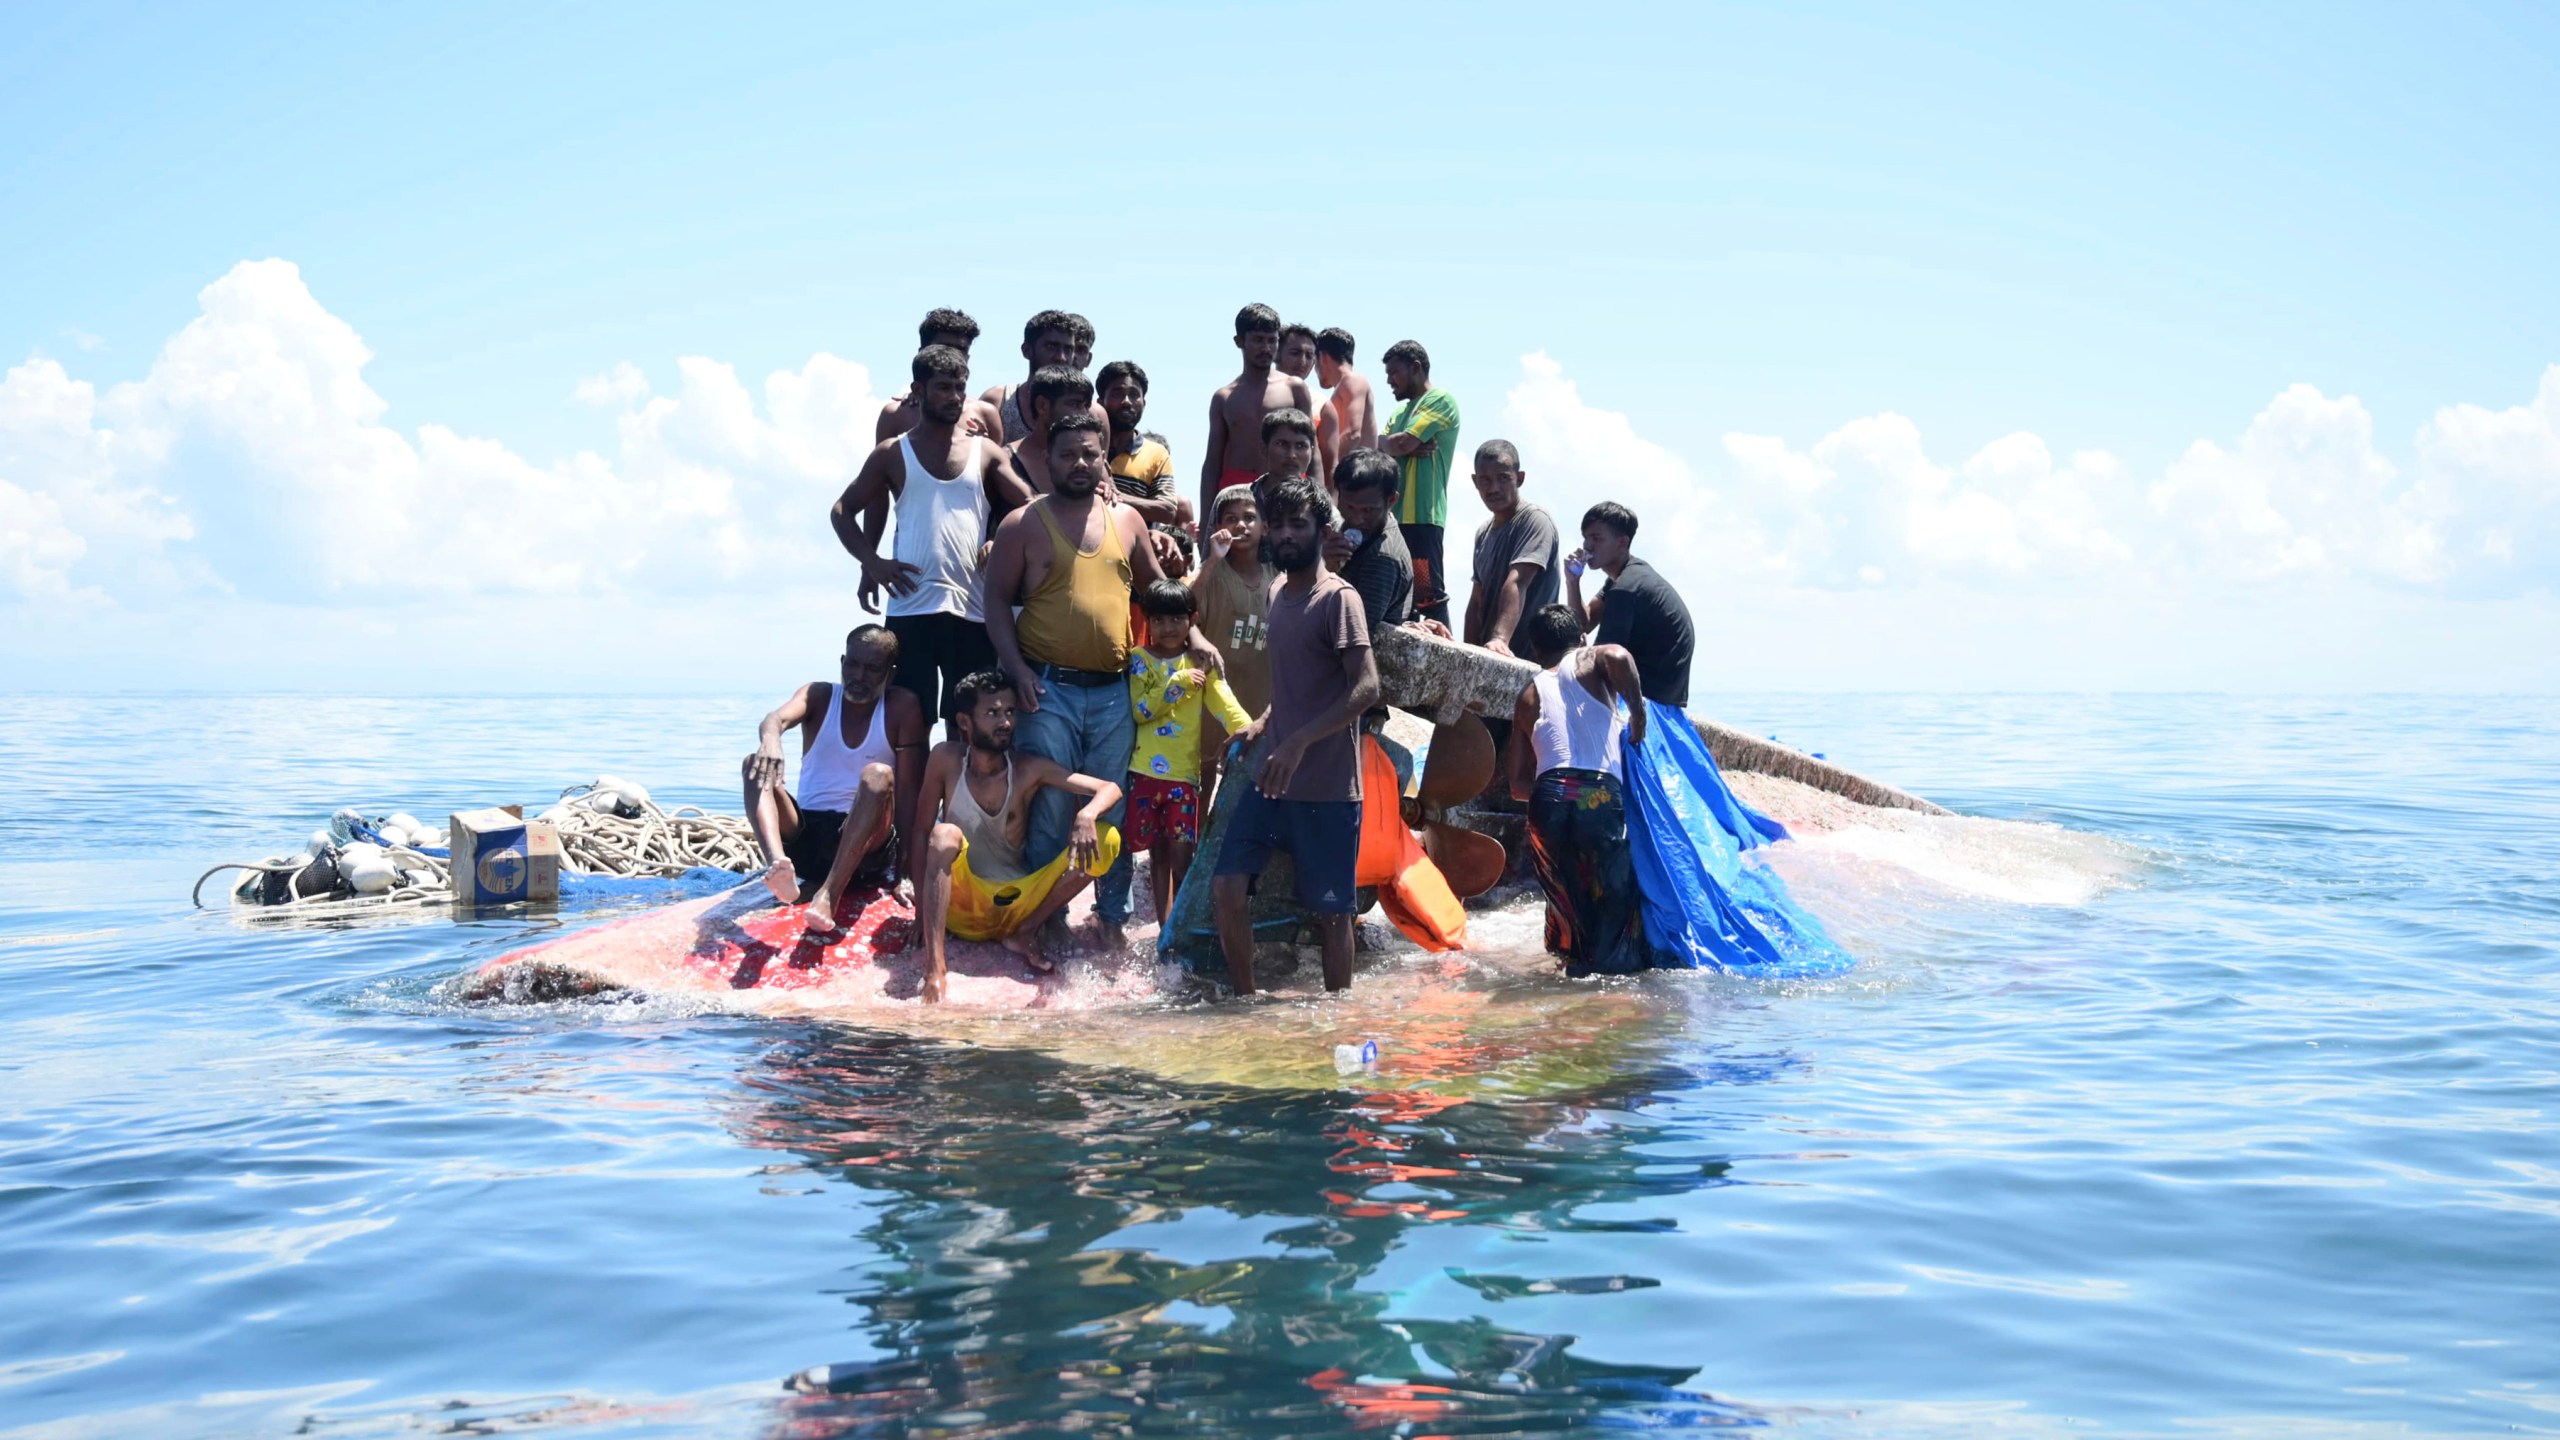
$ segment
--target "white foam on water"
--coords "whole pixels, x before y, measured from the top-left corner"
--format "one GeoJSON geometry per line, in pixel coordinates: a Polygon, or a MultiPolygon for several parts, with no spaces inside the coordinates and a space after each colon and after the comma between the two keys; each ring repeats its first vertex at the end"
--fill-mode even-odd
{"type": "Polygon", "coordinates": [[[1740,799],[1787,825],[1795,839],[1763,853],[1781,875],[1819,891],[1870,889],[1901,896],[1916,879],[1937,897],[2044,907],[2078,907],[2137,883],[2145,860],[2140,849],[2120,841],[2043,822],[2025,822],[1864,806],[1795,782],[1740,773],[1729,778],[1740,799]]]}

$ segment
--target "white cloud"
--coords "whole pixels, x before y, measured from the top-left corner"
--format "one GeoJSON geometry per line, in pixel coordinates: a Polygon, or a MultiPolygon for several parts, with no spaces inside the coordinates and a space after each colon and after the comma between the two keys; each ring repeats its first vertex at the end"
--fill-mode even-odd
{"type": "Polygon", "coordinates": [[[810,575],[832,547],[822,515],[867,452],[875,400],[864,367],[827,355],[766,379],[762,407],[730,367],[692,356],[678,362],[678,393],[659,397],[630,364],[578,385],[577,399],[617,410],[618,452],[535,463],[502,444],[429,423],[410,435],[381,422],[389,406],[363,377],[372,355],[354,329],[316,301],[290,262],[241,263],[200,294],[201,313],[165,345],[145,377],[100,396],[47,359],[20,366],[0,386],[0,579],[19,598],[62,597],[85,585],[125,598],[174,586],[215,587],[275,601],[491,592],[610,593],[766,587],[810,575]]]}
{"type": "Polygon", "coordinates": [[[2497,413],[2466,404],[2444,408],[2417,434],[2414,484],[2375,446],[2373,419],[2360,402],[2297,384],[2276,397],[2230,445],[2200,439],[2147,485],[2113,455],[2085,450],[2062,460],[2034,433],[2006,435],[1953,465],[1932,458],[1912,420],[1890,412],[1851,421],[1801,451],[1777,437],[1736,433],[1723,437],[1732,483],[1713,487],[1680,456],[1640,436],[1626,415],[1591,406],[1550,356],[1529,354],[1502,415],[1533,474],[1565,476],[1564,486],[1541,485],[1542,499],[1563,514],[1605,497],[1628,502],[1645,521],[1646,548],[1696,567],[1834,590],[1931,583],[2058,588],[2108,580],[2249,585],[2295,576],[2342,576],[2458,594],[2507,595],[2551,589],[2560,577],[2560,364],[2548,370],[2532,403],[2497,413]]]}

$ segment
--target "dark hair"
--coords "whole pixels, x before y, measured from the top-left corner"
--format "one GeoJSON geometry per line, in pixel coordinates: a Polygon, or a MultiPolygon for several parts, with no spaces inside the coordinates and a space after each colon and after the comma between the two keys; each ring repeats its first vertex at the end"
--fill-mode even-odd
{"type": "Polygon", "coordinates": [[[1497,438],[1487,440],[1480,445],[1474,457],[1479,464],[1489,461],[1505,464],[1516,472],[1520,467],[1519,455],[1515,445],[1506,440],[1497,438]]]}
{"type": "Polygon", "coordinates": [[[1632,540],[1638,532],[1638,518],[1630,508],[1613,501],[1603,501],[1591,507],[1582,518],[1581,528],[1587,530],[1595,525],[1603,525],[1613,530],[1622,538],[1632,540]]]}
{"type": "Polygon", "coordinates": [[[1294,407],[1282,407],[1264,413],[1261,422],[1261,437],[1266,442],[1283,431],[1295,430],[1313,440],[1317,434],[1315,424],[1306,413],[1294,407]]]}
{"type": "Polygon", "coordinates": [[[1118,381],[1124,378],[1134,380],[1142,395],[1149,390],[1149,378],[1143,368],[1133,361],[1125,360],[1115,360],[1104,365],[1094,378],[1094,388],[1097,393],[1106,392],[1118,381]]]}
{"type": "Polygon", "coordinates": [[[1014,690],[1013,682],[1000,671],[992,668],[973,673],[960,680],[953,689],[951,700],[954,712],[958,714],[972,714],[978,702],[988,696],[1014,690]]]}
{"type": "Polygon", "coordinates": [[[1338,495],[1358,491],[1381,491],[1391,504],[1401,493],[1401,466],[1396,459],[1377,449],[1364,447],[1349,451],[1337,464],[1333,477],[1333,487],[1338,495]]]}
{"type": "Polygon", "coordinates": [[[1277,333],[1281,327],[1281,319],[1277,312],[1266,304],[1254,303],[1240,309],[1235,318],[1235,333],[1238,338],[1253,333],[1277,333]]]}
{"type": "Polygon", "coordinates": [[[1550,604],[1523,618],[1516,626],[1514,638],[1541,664],[1549,664],[1580,643],[1581,631],[1568,608],[1561,604],[1550,604]]]}
{"type": "Polygon", "coordinates": [[[1096,331],[1094,326],[1085,316],[1067,311],[1062,317],[1060,328],[1065,330],[1073,344],[1080,346],[1091,346],[1096,340],[1096,331]]]}
{"type": "Polygon", "coordinates": [[[1283,323],[1279,333],[1284,344],[1293,336],[1304,336],[1312,345],[1317,339],[1317,333],[1312,326],[1297,322],[1283,323]]]}
{"type": "Polygon", "coordinates": [[[1094,326],[1084,317],[1073,313],[1052,309],[1039,312],[1025,322],[1022,343],[1027,346],[1035,342],[1042,333],[1051,330],[1063,331],[1072,344],[1091,345],[1095,338],[1094,326]]]}
{"type": "Polygon", "coordinates": [[[1245,505],[1254,507],[1259,518],[1260,502],[1250,486],[1240,485],[1225,487],[1219,492],[1223,497],[1228,489],[1239,492],[1221,501],[1217,496],[1212,499],[1213,509],[1207,523],[1214,524],[1222,520],[1226,507],[1233,505],[1245,505]]]}
{"type": "Polygon", "coordinates": [[[1389,347],[1382,358],[1382,365],[1402,362],[1410,364],[1426,375],[1430,372],[1430,360],[1427,352],[1420,342],[1408,339],[1399,341],[1389,347]]]}
{"type": "Polygon", "coordinates": [[[1352,363],[1356,341],[1351,333],[1340,327],[1328,327],[1317,336],[1317,348],[1320,355],[1326,356],[1346,365],[1352,363]]]}
{"type": "Polygon", "coordinates": [[[936,335],[949,334],[962,336],[964,343],[973,342],[980,334],[980,326],[972,317],[960,310],[948,308],[937,308],[928,312],[919,326],[919,344],[926,346],[934,344],[936,335]]]}
{"type": "Polygon", "coordinates": [[[1141,590],[1136,598],[1139,608],[1150,617],[1187,617],[1196,614],[1197,602],[1191,590],[1178,581],[1160,578],[1141,590]]]}
{"type": "Polygon", "coordinates": [[[968,358],[961,350],[948,346],[933,343],[918,351],[911,361],[911,379],[916,386],[921,387],[932,377],[940,375],[966,375],[969,368],[968,358]]]}
{"type": "Polygon", "coordinates": [[[1312,480],[1302,477],[1294,477],[1264,487],[1262,510],[1265,523],[1269,524],[1286,515],[1304,512],[1311,516],[1320,530],[1330,528],[1333,522],[1332,507],[1322,487],[1312,480]]]}
{"type": "Polygon", "coordinates": [[[1078,433],[1092,433],[1102,438],[1104,447],[1108,451],[1108,428],[1085,409],[1078,409],[1052,421],[1043,443],[1053,451],[1056,439],[1062,435],[1078,433]]]}
{"type": "Polygon", "coordinates": [[[858,645],[884,643],[893,662],[898,652],[899,646],[896,634],[883,624],[873,622],[860,625],[849,632],[846,638],[846,648],[848,652],[858,645]]]}
{"type": "Polygon", "coordinates": [[[1094,392],[1092,383],[1082,371],[1063,364],[1038,368],[1024,387],[1021,406],[1027,413],[1031,405],[1045,403],[1055,412],[1062,408],[1079,411],[1092,404],[1094,392]]]}

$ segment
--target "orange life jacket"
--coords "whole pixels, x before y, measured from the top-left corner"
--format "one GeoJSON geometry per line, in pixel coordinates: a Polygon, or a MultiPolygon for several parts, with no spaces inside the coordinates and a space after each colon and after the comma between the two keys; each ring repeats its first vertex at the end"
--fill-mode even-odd
{"type": "Polygon", "coordinates": [[[1465,909],[1403,819],[1400,801],[1402,788],[1393,762],[1373,736],[1362,737],[1362,820],[1354,883],[1379,887],[1381,909],[1400,931],[1429,951],[1459,950],[1466,944],[1465,909]]]}

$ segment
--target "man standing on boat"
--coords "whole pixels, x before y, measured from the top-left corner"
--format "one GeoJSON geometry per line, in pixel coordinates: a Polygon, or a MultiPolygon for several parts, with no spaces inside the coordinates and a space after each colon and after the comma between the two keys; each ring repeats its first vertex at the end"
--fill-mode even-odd
{"type": "MultiPolygon", "coordinates": [[[[919,347],[947,346],[957,351],[965,360],[981,330],[977,322],[963,311],[939,307],[929,312],[919,326],[919,347]]],[[[912,385],[886,401],[875,423],[875,443],[886,441],[914,427],[923,419],[922,400],[919,390],[912,385]]],[[[994,406],[980,400],[969,400],[961,426],[969,434],[995,437],[1001,432],[1001,420],[994,406]]]]}
{"type": "Polygon", "coordinates": [[[1623,504],[1605,501],[1590,508],[1581,521],[1582,546],[1565,559],[1564,602],[1583,634],[1593,634],[1594,645],[1620,645],[1632,655],[1642,679],[1645,699],[1659,705],[1686,707],[1695,631],[1683,597],[1646,562],[1630,553],[1639,518],[1623,504]],[[1587,605],[1582,594],[1586,570],[1599,570],[1606,579],[1587,605]]]}
{"type": "Polygon", "coordinates": [[[1331,477],[1343,457],[1357,449],[1378,447],[1378,420],[1371,382],[1352,368],[1356,340],[1347,330],[1332,326],[1317,336],[1316,374],[1319,381],[1328,392],[1318,424],[1320,473],[1331,477]]]}
{"type": "MultiPolygon", "coordinates": [[[[1071,409],[1050,426],[1045,459],[1051,488],[999,524],[985,570],[985,619],[1001,669],[1015,687],[1019,713],[1017,742],[1024,751],[1050,760],[1072,773],[1115,778],[1127,771],[1135,737],[1126,676],[1133,591],[1165,576],[1138,511],[1100,499],[1098,492],[1108,482],[1106,426],[1086,413],[1071,409]]],[[[1063,848],[1074,810],[1065,793],[1044,791],[1031,813],[1028,854],[1049,857],[1063,848]]],[[[1096,906],[1108,940],[1119,944],[1131,909],[1128,869],[1121,863],[1098,889],[1096,906]]],[[[1199,669],[1219,671],[1219,655],[1194,628],[1190,648],[1199,669]]]]}
{"type": "Polygon", "coordinates": [[[929,718],[949,721],[951,690],[961,678],[995,664],[980,605],[979,559],[992,515],[1027,502],[1030,494],[1006,467],[1007,451],[991,438],[959,431],[969,401],[967,360],[955,349],[936,345],[919,352],[911,364],[911,392],[920,404],[916,426],[879,444],[830,513],[837,537],[862,566],[862,598],[866,608],[884,591],[888,628],[898,639],[898,667],[894,682],[928,706],[929,718]],[[880,540],[894,509],[896,529],[891,555],[879,554],[880,540]]]}
{"type": "MultiPolygon", "coordinates": [[[[1035,315],[1025,324],[1020,352],[1026,362],[1026,385],[1041,369],[1056,365],[1083,372],[1090,365],[1096,338],[1093,324],[1080,315],[1048,309],[1035,315]]],[[[1004,443],[1015,444],[1036,432],[1020,395],[1021,385],[993,385],[979,398],[999,414],[1004,443]]]]}
{"type": "Polygon", "coordinates": [[[1323,542],[1332,525],[1331,507],[1316,483],[1299,477],[1271,487],[1265,519],[1270,557],[1283,576],[1270,595],[1268,621],[1273,677],[1273,703],[1242,735],[1251,772],[1232,775],[1227,783],[1249,785],[1230,818],[1215,869],[1213,893],[1218,930],[1231,984],[1239,994],[1253,993],[1254,943],[1249,908],[1250,887],[1276,852],[1292,857],[1298,901],[1316,914],[1322,935],[1324,983],[1330,992],[1349,986],[1362,796],[1359,721],[1381,693],[1364,607],[1354,589],[1322,565],[1323,542]],[[1266,734],[1272,742],[1256,761],[1254,749],[1266,734]]]}
{"type": "Polygon", "coordinates": [[[1385,424],[1377,446],[1402,464],[1402,494],[1396,514],[1415,565],[1416,611],[1445,627],[1449,623],[1448,580],[1444,560],[1449,481],[1459,436],[1460,414],[1454,396],[1430,383],[1430,358],[1421,343],[1409,339],[1394,343],[1382,359],[1391,392],[1401,403],[1385,424]]]}
{"type": "Polygon", "coordinates": [[[743,762],[746,815],[769,868],[763,878],[781,903],[806,905],[808,930],[822,934],[836,929],[835,908],[849,888],[888,885],[896,859],[896,817],[911,813],[918,792],[928,736],[923,707],[914,694],[891,683],[899,658],[899,639],[883,625],[865,624],[847,635],[837,682],[814,681],[802,686],[760,722],[758,749],[743,762]],[[797,794],[783,789],[782,733],[793,726],[801,731],[802,758],[797,794]]]}
{"type": "Polygon", "coordinates": [[[1472,586],[1462,639],[1502,655],[1513,655],[1513,634],[1522,619],[1555,602],[1559,591],[1557,534],[1553,521],[1541,507],[1523,501],[1521,491],[1527,479],[1515,447],[1505,439],[1486,441],[1475,454],[1474,485],[1491,516],[1474,538],[1472,586]]]}

